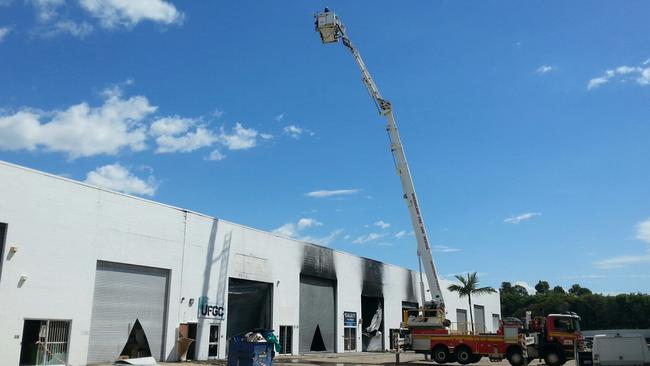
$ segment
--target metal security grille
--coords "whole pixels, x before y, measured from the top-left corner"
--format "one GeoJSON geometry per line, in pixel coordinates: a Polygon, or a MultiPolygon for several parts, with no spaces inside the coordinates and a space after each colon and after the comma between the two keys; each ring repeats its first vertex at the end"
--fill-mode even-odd
{"type": "MultiPolygon", "coordinates": [[[[34,327],[38,327],[38,336],[35,342],[36,348],[35,360],[32,355],[31,361],[36,365],[67,365],[68,344],[69,334],[69,322],[56,320],[27,320],[26,323],[30,322],[34,327]]],[[[24,342],[29,342],[29,340],[24,340],[24,342]]]]}
{"type": "Polygon", "coordinates": [[[279,341],[281,347],[280,354],[292,354],[292,332],[293,326],[280,326],[280,331],[279,335],[280,337],[279,341]]]}

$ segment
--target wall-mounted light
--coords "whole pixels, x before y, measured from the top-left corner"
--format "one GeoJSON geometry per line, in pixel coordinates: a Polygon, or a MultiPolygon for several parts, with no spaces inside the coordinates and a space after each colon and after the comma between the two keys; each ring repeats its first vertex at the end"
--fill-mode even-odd
{"type": "Polygon", "coordinates": [[[180,303],[183,303],[185,299],[185,297],[182,297],[180,301],[180,303]]]}
{"type": "Polygon", "coordinates": [[[20,276],[18,284],[19,287],[22,287],[24,283],[28,280],[29,276],[24,274],[20,276]]]}
{"type": "Polygon", "coordinates": [[[18,251],[19,247],[20,246],[15,245],[11,245],[13,246],[10,246],[9,250],[10,254],[14,254],[18,251]]]}
{"type": "Polygon", "coordinates": [[[190,298],[189,301],[188,305],[191,306],[194,304],[194,298],[190,298]]]}
{"type": "Polygon", "coordinates": [[[278,287],[280,283],[280,280],[277,280],[276,285],[276,287],[278,287]]]}

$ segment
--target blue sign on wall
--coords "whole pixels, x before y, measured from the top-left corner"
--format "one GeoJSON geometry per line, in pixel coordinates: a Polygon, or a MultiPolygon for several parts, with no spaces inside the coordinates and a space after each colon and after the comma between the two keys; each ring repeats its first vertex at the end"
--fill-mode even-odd
{"type": "Polygon", "coordinates": [[[356,329],[357,323],[357,316],[356,312],[344,312],[344,327],[355,327],[356,329]]]}
{"type": "Polygon", "coordinates": [[[224,307],[214,304],[210,304],[208,296],[203,296],[199,298],[198,307],[198,317],[201,318],[224,319],[224,307]]]}

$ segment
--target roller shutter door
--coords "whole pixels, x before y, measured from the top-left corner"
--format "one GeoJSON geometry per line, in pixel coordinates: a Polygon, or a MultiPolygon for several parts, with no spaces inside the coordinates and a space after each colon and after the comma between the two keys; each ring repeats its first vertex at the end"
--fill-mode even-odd
{"type": "Polygon", "coordinates": [[[307,276],[301,276],[300,285],[300,302],[299,331],[300,337],[299,349],[300,353],[319,352],[335,352],[335,282],[330,280],[307,276]]]}
{"type": "Polygon", "coordinates": [[[268,283],[241,279],[231,278],[229,280],[227,321],[227,338],[231,337],[240,333],[249,331],[258,328],[272,328],[272,293],[273,285],[268,283]]]}
{"type": "Polygon", "coordinates": [[[486,329],[485,324],[485,313],[484,306],[478,305],[474,305],[474,312],[475,328],[475,332],[478,333],[485,333],[486,329]]]}
{"type": "Polygon", "coordinates": [[[111,363],[117,359],[128,338],[132,326],[138,318],[148,339],[152,356],[158,360],[163,359],[164,332],[167,307],[167,296],[169,271],[164,269],[98,261],[96,272],[88,350],[88,363],[111,363]]]}

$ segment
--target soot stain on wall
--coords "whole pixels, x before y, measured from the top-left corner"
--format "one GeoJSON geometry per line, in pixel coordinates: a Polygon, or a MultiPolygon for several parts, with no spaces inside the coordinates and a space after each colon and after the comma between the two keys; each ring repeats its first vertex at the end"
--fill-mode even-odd
{"type": "Polygon", "coordinates": [[[332,249],[311,245],[304,245],[303,256],[301,271],[301,275],[305,275],[334,280],[337,280],[336,269],[334,263],[334,252],[332,249]]]}
{"type": "Polygon", "coordinates": [[[366,258],[362,258],[363,260],[362,264],[363,268],[362,275],[362,296],[377,297],[383,298],[383,284],[384,264],[380,262],[372,260],[366,258]]]}

